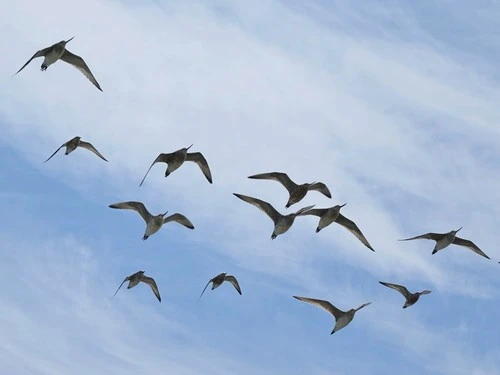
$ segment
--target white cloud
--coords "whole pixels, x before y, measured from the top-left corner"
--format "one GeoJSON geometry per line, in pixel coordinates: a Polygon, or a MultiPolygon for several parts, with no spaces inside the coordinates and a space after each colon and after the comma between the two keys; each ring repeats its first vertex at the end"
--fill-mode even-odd
{"type": "MultiPolygon", "coordinates": [[[[192,220],[197,230],[185,234],[182,228],[165,228],[143,245],[155,246],[166,236],[181,236],[225,256],[253,275],[282,278],[286,283],[305,284],[310,293],[342,295],[344,305],[361,303],[376,287],[361,287],[380,279],[422,285],[440,293],[490,300],[498,297],[499,278],[494,265],[467,250],[451,247],[431,257],[432,241],[401,243],[397,239],[432,231],[444,232],[463,225],[462,235],[476,242],[494,260],[500,256],[494,241],[500,196],[499,167],[498,84],[457,57],[440,51],[438,41],[432,39],[404,9],[394,10],[410,35],[421,38],[419,43],[382,32],[377,20],[387,17],[384,8],[361,14],[354,6],[338,2],[336,16],[324,10],[325,24],[272,0],[256,5],[217,2],[218,11],[199,2],[167,3],[162,7],[93,1],[79,4],[70,11],[65,2],[54,0],[27,6],[0,5],[5,22],[0,22],[0,40],[13,58],[0,60],[0,71],[5,77],[18,69],[34,51],[55,41],[77,35],[67,48],[84,57],[105,92],[99,93],[79,72],[59,62],[41,74],[37,59],[18,75],[1,83],[10,90],[1,93],[0,117],[5,140],[39,170],[82,192],[88,198],[105,206],[121,200],[143,200],[152,212],[180,211],[192,220]],[[312,192],[297,207],[316,203],[318,208],[348,202],[343,213],[356,222],[376,250],[374,255],[351,235],[335,224],[315,235],[316,218],[298,218],[288,233],[271,242],[272,223],[263,213],[231,196],[234,191],[266,199],[283,213],[287,191],[276,183],[247,180],[247,175],[274,170],[286,171],[297,182],[321,180],[332,189],[332,201],[312,192]],[[210,186],[195,165],[185,165],[165,180],[163,166],[154,166],[143,188],[137,186],[156,154],[191,145],[207,157],[215,183],[210,186]],[[47,165],[40,164],[56,147],[77,134],[90,141],[111,161],[108,165],[86,151],[54,157],[47,165]],[[377,28],[376,37],[370,37],[350,26],[347,20],[363,26],[363,30],[377,28]],[[65,8],[71,16],[60,17],[65,8]]],[[[119,212],[102,214],[114,221],[109,228],[132,225],[123,235],[139,243],[143,228],[139,218],[119,212]]],[[[440,341],[443,334],[426,336],[426,343],[440,341]]],[[[446,372],[441,366],[451,360],[444,357],[434,371],[446,372]]],[[[403,339],[398,334],[393,336],[397,344],[403,339]]],[[[407,346],[414,352],[420,343],[407,346]]],[[[459,345],[455,353],[464,354],[459,345]]]]}

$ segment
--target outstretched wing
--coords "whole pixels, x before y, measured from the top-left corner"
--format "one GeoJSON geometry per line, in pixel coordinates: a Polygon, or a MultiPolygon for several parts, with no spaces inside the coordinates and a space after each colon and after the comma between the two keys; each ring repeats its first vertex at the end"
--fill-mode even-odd
{"type": "Polygon", "coordinates": [[[51,47],[47,47],[47,48],[37,51],[21,68],[13,75],[16,75],[22,70],[35,58],[41,57],[46,55],[45,54],[50,50],[51,47]]]}
{"type": "Polygon", "coordinates": [[[173,221],[178,223],[188,228],[193,229],[194,229],[194,226],[189,219],[188,219],[183,215],[179,213],[175,213],[167,217],[164,217],[164,223],[167,223],[173,221]]]}
{"type": "Polygon", "coordinates": [[[129,280],[130,280],[131,276],[129,276],[125,278],[120,285],[113,296],[114,297],[120,289],[125,282],[129,280]]]}
{"type": "Polygon", "coordinates": [[[302,216],[307,215],[312,215],[320,217],[322,217],[328,210],[327,208],[323,208],[321,209],[310,209],[303,213],[302,212],[302,216]]]}
{"type": "Polygon", "coordinates": [[[293,296],[295,298],[301,301],[309,303],[321,308],[322,308],[327,311],[331,314],[337,319],[346,313],[342,311],[337,308],[329,302],[328,301],[310,298],[305,297],[293,296]]]}
{"type": "Polygon", "coordinates": [[[428,239],[438,241],[443,235],[444,234],[432,233],[427,233],[425,234],[409,238],[403,239],[398,240],[401,241],[405,241],[419,239],[428,239]]]}
{"type": "Polygon", "coordinates": [[[142,276],[141,281],[149,285],[151,288],[153,292],[159,301],[160,303],[161,301],[161,299],[159,291],[156,283],[154,279],[150,277],[146,276],[142,276]]]}
{"type": "Polygon", "coordinates": [[[158,155],[158,156],[153,162],[147,171],[141,182],[139,186],[143,186],[142,185],[146,177],[153,166],[155,164],[158,162],[163,162],[168,164],[170,161],[173,154],[174,153],[162,153],[158,155]]]}
{"type": "Polygon", "coordinates": [[[187,153],[186,157],[186,161],[191,161],[196,163],[199,167],[209,182],[212,183],[212,177],[210,169],[207,161],[201,153],[197,152],[193,153],[187,153]]]}
{"type": "Polygon", "coordinates": [[[248,196],[236,193],[232,194],[244,201],[257,207],[264,212],[272,219],[275,224],[279,219],[282,215],[270,204],[262,200],[248,196]]]}
{"type": "Polygon", "coordinates": [[[127,201],[129,202],[125,202],[117,203],[109,205],[110,208],[121,209],[130,209],[135,211],[139,213],[147,224],[152,216],[146,208],[142,202],[132,201],[127,201]]]}
{"type": "Polygon", "coordinates": [[[367,302],[369,303],[365,303],[360,306],[359,307],[354,310],[357,311],[358,311],[363,308],[371,304],[373,302],[367,302]]]}
{"type": "Polygon", "coordinates": [[[340,213],[335,221],[336,222],[341,225],[347,229],[361,241],[364,245],[370,249],[370,250],[375,251],[370,244],[356,224],[352,221],[344,216],[340,213]]]}
{"type": "Polygon", "coordinates": [[[76,55],[66,49],[60,58],[60,59],[70,64],[76,68],[82,73],[102,92],[102,89],[85,62],[80,56],[76,55]]]}
{"type": "Polygon", "coordinates": [[[398,291],[399,292],[407,299],[411,294],[406,287],[405,287],[401,285],[390,283],[379,281],[379,283],[385,286],[393,289],[398,291]]]}
{"type": "Polygon", "coordinates": [[[224,277],[224,281],[227,281],[231,283],[240,295],[242,294],[239,284],[235,277],[231,275],[227,275],[224,277]]]}
{"type": "Polygon", "coordinates": [[[66,146],[67,143],[65,143],[59,147],[48,159],[43,162],[45,163],[51,159],[61,148],[66,146]]]}
{"type": "Polygon", "coordinates": [[[274,180],[279,182],[287,189],[290,194],[296,189],[298,185],[291,180],[288,176],[287,174],[279,172],[272,172],[268,173],[263,173],[250,176],[247,178],[254,179],[267,179],[274,180]]]}
{"type": "Polygon", "coordinates": [[[208,282],[200,295],[199,299],[197,300],[201,299],[201,298],[209,284],[210,284],[210,281],[211,283],[213,279],[210,279],[208,282]]]}
{"type": "Polygon", "coordinates": [[[105,161],[108,161],[103,155],[99,153],[95,147],[90,143],[84,141],[80,141],[79,146],[80,147],[82,147],[92,152],[105,161]]]}
{"type": "Polygon", "coordinates": [[[455,236],[454,241],[453,239],[453,244],[461,246],[463,246],[484,257],[488,259],[490,259],[479,247],[472,242],[472,241],[460,238],[455,236]]]}
{"type": "Polygon", "coordinates": [[[317,183],[314,183],[308,187],[308,190],[315,190],[320,192],[324,195],[329,198],[333,198],[332,197],[331,193],[328,188],[324,183],[320,182],[315,182],[317,183]]]}

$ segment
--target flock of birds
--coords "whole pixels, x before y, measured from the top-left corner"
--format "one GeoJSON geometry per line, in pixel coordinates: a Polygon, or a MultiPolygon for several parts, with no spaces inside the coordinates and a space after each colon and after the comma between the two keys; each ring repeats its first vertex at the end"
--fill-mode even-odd
{"type": "MultiPolygon", "coordinates": [[[[297,217],[311,215],[319,217],[316,233],[335,222],[348,230],[371,251],[375,251],[356,224],[339,212],[346,204],[325,208],[314,208],[314,205],[301,208],[294,213],[282,214],[269,203],[260,199],[237,193],[232,193],[238,198],[262,210],[274,222],[274,229],[271,235],[271,240],[287,232],[297,217]]],[[[168,212],[152,215],[142,202],[128,201],[109,205],[109,208],[135,210],[147,224],[142,240],[146,240],[152,235],[159,231],[165,223],[174,222],[194,230],[192,222],[179,212],[166,216],[168,212]]],[[[78,69],[101,91],[101,87],[82,58],[66,50],[66,44],[74,38],[70,38],[38,51],[23,66],[16,74],[25,68],[34,58],[45,57],[40,69],[44,71],[58,60],[65,61],[78,69]]],[[[208,181],[212,183],[212,175],[207,160],[200,152],[187,152],[193,145],[168,153],[160,153],[148,169],[139,186],[142,186],[153,165],[160,162],[167,164],[165,178],[182,166],[187,161],[196,163],[208,181]]],[[[297,184],[287,174],[279,172],[271,172],[249,176],[250,179],[274,180],[280,183],[287,189],[290,196],[284,208],[289,208],[303,199],[309,191],[317,191],[331,199],[331,192],[324,183],[318,182],[297,184]]],[[[490,259],[482,250],[471,241],[456,236],[461,228],[445,233],[428,233],[400,240],[405,241],[420,239],[428,239],[436,242],[432,255],[452,244],[465,247],[486,258],[490,259]]],[[[354,309],[342,311],[328,301],[300,296],[292,296],[297,299],[324,309],[335,317],[335,325],[331,334],[347,326],[353,319],[356,312],[373,302],[367,302],[354,309]]],[[[161,298],[157,284],[153,278],[145,275],[145,271],[141,270],[125,278],[113,296],[118,292],[124,283],[128,281],[127,290],[142,282],[150,286],[157,299],[161,302],[161,298]]],[[[79,147],[89,150],[103,160],[108,161],[91,143],[82,141],[80,137],[75,137],[60,146],[45,162],[49,161],[61,148],[66,147],[65,155],[68,155],[79,147]]],[[[380,284],[398,291],[405,297],[404,309],[419,301],[420,296],[431,293],[428,289],[412,293],[404,286],[397,284],[380,281],[380,284]]],[[[225,281],[231,283],[239,294],[242,294],[240,286],[235,276],[221,273],[208,281],[199,298],[201,297],[211,282],[213,291],[225,281]]]]}

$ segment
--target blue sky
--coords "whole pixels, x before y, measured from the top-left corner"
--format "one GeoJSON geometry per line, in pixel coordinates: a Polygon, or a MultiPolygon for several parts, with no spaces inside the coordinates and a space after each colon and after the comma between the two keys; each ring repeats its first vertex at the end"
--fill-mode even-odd
{"type": "Polygon", "coordinates": [[[500,374],[500,354],[498,312],[500,283],[498,237],[500,190],[500,86],[498,66],[500,4],[496,1],[458,2],[307,2],[160,1],[146,2],[88,0],[80,3],[49,0],[39,3],[9,0],[0,3],[0,40],[7,57],[0,60],[1,240],[3,287],[0,300],[0,372],[7,374],[295,374],[500,374]],[[316,234],[317,217],[299,217],[290,231],[271,242],[272,223],[263,213],[232,196],[236,192],[265,199],[285,213],[286,190],[277,183],[246,179],[250,174],[283,170],[298,182],[323,181],[331,188],[333,200],[313,192],[296,206],[327,207],[348,202],[342,213],[356,222],[377,252],[373,253],[335,223],[316,234]],[[74,36],[67,49],[84,57],[105,92],[99,92],[76,70],[60,61],[41,74],[41,59],[34,60],[16,77],[11,76],[37,50],[74,36]],[[185,165],[165,180],[163,166],[154,166],[142,188],[138,183],[157,154],[191,145],[206,156],[212,170],[214,185],[210,185],[195,165],[185,165]],[[143,242],[144,224],[137,214],[108,209],[109,204],[126,200],[142,200],[154,214],[166,211],[184,213],[196,227],[195,231],[171,223],[143,242]],[[431,256],[433,241],[397,242],[401,239],[430,231],[445,232],[463,226],[460,236],[472,240],[492,258],[492,262],[455,245],[431,256]],[[373,300],[346,328],[332,336],[333,316],[292,298],[292,294],[324,299],[345,310],[373,300]],[[162,296],[161,305],[145,284],[110,298],[124,277],[141,269],[156,280],[162,296]],[[83,149],[42,162],[62,143],[77,135],[92,143],[109,160],[108,164],[83,149]],[[413,307],[403,310],[403,296],[377,283],[381,280],[407,285],[410,290],[433,290],[413,307]],[[222,271],[237,276],[244,295],[240,297],[229,284],[196,299],[208,280],[222,271]]]}

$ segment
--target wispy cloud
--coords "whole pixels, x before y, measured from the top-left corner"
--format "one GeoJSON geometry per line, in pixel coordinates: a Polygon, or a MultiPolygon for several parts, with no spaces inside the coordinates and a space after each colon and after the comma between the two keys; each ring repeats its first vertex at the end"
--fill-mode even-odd
{"type": "MultiPolygon", "coordinates": [[[[12,58],[0,60],[4,92],[0,92],[0,119],[7,149],[18,152],[34,176],[72,189],[75,201],[60,204],[61,217],[69,220],[72,204],[85,212],[80,226],[92,218],[98,238],[107,238],[108,251],[76,253],[79,260],[64,266],[79,288],[75,297],[67,286],[52,287],[69,328],[74,313],[84,328],[98,321],[101,326],[80,339],[102,342],[101,352],[110,351],[107,343],[119,346],[113,361],[91,364],[96,369],[136,368],[153,374],[164,352],[144,353],[144,349],[117,343],[123,339],[154,331],[152,319],[169,333],[168,307],[140,307],[150,321],[140,324],[137,316],[120,316],[93,288],[99,288],[92,276],[118,252],[120,265],[133,272],[139,259],[150,264],[176,262],[167,281],[181,289],[176,296],[203,288],[197,283],[233,267],[264,290],[258,297],[287,311],[288,323],[312,318],[321,312],[300,310],[294,301],[274,302],[302,290],[347,307],[375,297],[378,302],[362,313],[348,332],[358,341],[363,329],[371,335],[386,330],[392,350],[427,360],[416,368],[442,374],[457,371],[451,364],[460,356],[462,369],[491,374],[498,362],[475,365],[486,357],[471,348],[480,344],[481,334],[473,343],[435,328],[447,321],[458,326],[460,316],[446,317],[438,307],[437,319],[420,315],[408,322],[415,336],[405,337],[404,315],[382,314],[382,307],[395,301],[376,285],[379,278],[433,289],[433,297],[408,314],[441,304],[439,296],[447,296],[448,303],[460,312],[463,303],[494,304],[500,280],[494,264],[463,248],[451,247],[433,256],[431,241],[400,243],[397,239],[432,231],[444,232],[463,226],[461,234],[477,243],[493,260],[500,257],[494,238],[500,188],[498,108],[499,86],[490,67],[494,57],[485,52],[475,58],[476,66],[446,38],[423,22],[422,7],[411,3],[361,6],[345,2],[296,4],[268,1],[257,4],[217,1],[210,5],[200,2],[160,2],[145,4],[92,1],[71,6],[58,0],[38,4],[0,4],[0,39],[12,58]],[[275,170],[287,172],[297,182],[321,180],[333,191],[332,201],[312,192],[299,205],[317,204],[317,208],[348,202],[343,213],[357,223],[377,252],[372,254],[349,233],[335,224],[315,235],[316,218],[299,218],[288,233],[271,242],[272,223],[263,213],[231,196],[234,191],[266,199],[284,213],[287,191],[276,183],[251,181],[247,175],[275,170]],[[9,77],[36,49],[75,35],[68,49],[84,57],[105,92],[100,93],[76,70],[60,62],[41,74],[36,60],[15,78],[9,77]],[[122,200],[141,200],[154,212],[184,212],[197,228],[189,234],[180,227],[165,228],[142,244],[143,222],[132,213],[110,212],[106,205],[122,200]],[[154,166],[143,187],[137,187],[148,166],[160,152],[169,152],[190,144],[208,158],[215,184],[209,185],[195,165],[185,165],[165,180],[163,166],[154,166]],[[56,147],[77,134],[94,143],[111,162],[102,163],[86,152],[58,155],[45,165],[40,164],[56,147]],[[452,346],[449,355],[436,358],[425,347],[452,346]],[[111,337],[133,318],[129,333],[111,337]],[[125,359],[131,356],[149,358],[148,365],[125,359]]],[[[173,373],[200,373],[211,361],[194,368],[187,358],[201,343],[185,339],[185,346],[170,340],[172,353],[185,359],[173,373]]],[[[9,301],[11,314],[33,322],[39,303],[22,307],[14,294],[9,301]]],[[[36,258],[31,262],[35,276],[17,280],[47,284],[54,278],[41,272],[47,260],[36,258]]],[[[281,354],[297,352],[287,330],[277,321],[275,344],[287,342],[281,354]]],[[[45,368],[42,363],[45,353],[34,352],[39,366],[25,371],[67,372],[69,364],[55,361],[60,368],[45,368]]],[[[297,335],[317,352],[315,359],[325,352],[314,339],[322,330],[297,335]]],[[[217,351],[221,363],[213,371],[241,366],[217,351]]],[[[27,337],[9,350],[29,358],[27,337]]],[[[393,358],[386,353],[373,367],[381,370],[393,358]]],[[[73,228],[74,223],[52,219],[54,228],[73,228]]],[[[3,167],[14,175],[2,180],[22,179],[23,172],[3,167]]],[[[185,319],[173,323],[191,338],[185,319]]],[[[7,202],[17,189],[15,183],[0,198],[7,202]]],[[[347,353],[341,370],[350,368],[348,362],[360,357],[347,353]]],[[[297,357],[292,368],[298,371],[308,360],[297,357]]],[[[325,337],[325,344],[350,338],[346,333],[341,338],[325,337]]],[[[484,13],[474,15],[469,24],[488,18],[484,13]]],[[[479,329],[487,336],[487,322],[478,322],[479,329]]],[[[77,346],[66,361],[85,349],[77,346]]],[[[256,329],[243,332],[257,340],[256,329]]],[[[43,327],[36,327],[36,338],[44,335],[43,327]]],[[[315,374],[333,362],[323,361],[315,374]]],[[[179,312],[194,308],[180,303],[179,312]]],[[[402,358],[393,366],[406,368],[402,358]]],[[[55,201],[56,193],[43,198],[55,201]]],[[[271,358],[260,352],[255,358],[271,358]]]]}

